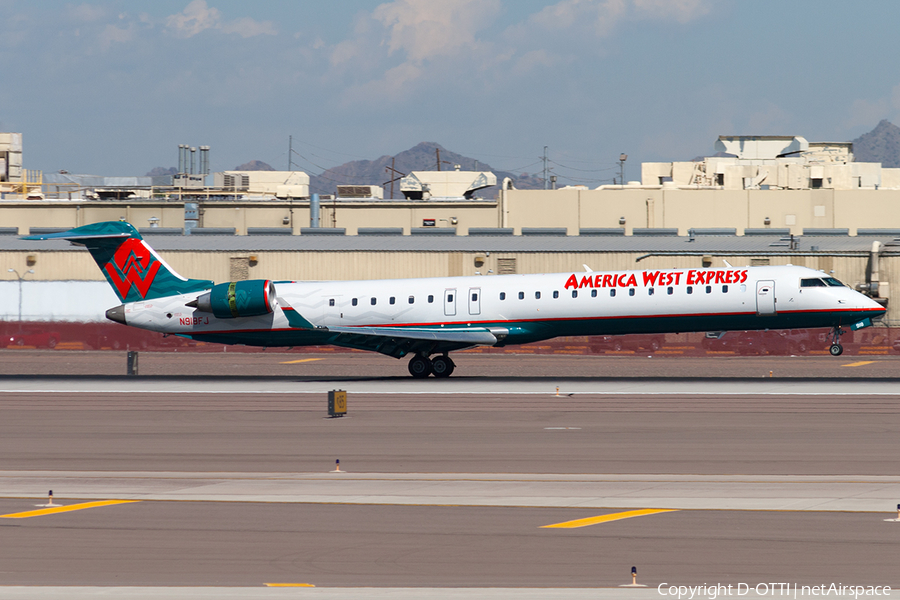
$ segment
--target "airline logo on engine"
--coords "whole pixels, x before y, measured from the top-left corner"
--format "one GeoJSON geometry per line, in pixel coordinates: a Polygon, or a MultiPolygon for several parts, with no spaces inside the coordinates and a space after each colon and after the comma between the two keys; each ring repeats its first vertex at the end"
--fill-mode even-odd
{"type": "Polygon", "coordinates": [[[747,269],[731,269],[727,270],[709,269],[699,270],[691,269],[686,271],[652,271],[594,274],[587,274],[580,277],[575,274],[570,275],[565,284],[565,289],[628,287],[676,286],[683,285],[738,284],[747,282],[748,273],[747,269]]]}
{"type": "Polygon", "coordinates": [[[145,246],[143,242],[134,238],[128,238],[118,247],[111,261],[104,266],[104,270],[122,299],[126,298],[133,284],[142,299],[145,298],[161,266],[161,262],[153,260],[150,250],[145,246]]]}

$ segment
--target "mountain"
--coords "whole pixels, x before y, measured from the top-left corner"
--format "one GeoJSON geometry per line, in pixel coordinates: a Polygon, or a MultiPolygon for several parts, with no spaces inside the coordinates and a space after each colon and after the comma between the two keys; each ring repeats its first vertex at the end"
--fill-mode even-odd
{"type": "Polygon", "coordinates": [[[174,167],[167,168],[163,167],[155,167],[145,175],[149,177],[171,176],[177,174],[177,169],[174,167]]]}
{"type": "MultiPolygon", "coordinates": [[[[493,198],[497,196],[499,185],[505,177],[511,178],[516,188],[523,189],[540,189],[544,187],[542,178],[525,173],[517,174],[492,169],[488,164],[450,151],[433,142],[423,142],[392,157],[386,155],[371,161],[366,160],[352,161],[325,171],[318,175],[310,175],[310,191],[322,194],[335,194],[337,184],[358,185],[383,185],[385,192],[385,198],[389,198],[391,186],[388,182],[395,176],[405,175],[412,171],[432,171],[437,169],[437,150],[440,150],[441,170],[453,170],[457,164],[464,171],[491,171],[497,176],[498,185],[479,190],[478,195],[485,198],[493,198]],[[394,169],[400,172],[391,177],[388,168],[393,164],[394,169]]],[[[402,198],[399,188],[399,181],[394,181],[394,198],[402,198]]]]}
{"type": "Polygon", "coordinates": [[[854,160],[858,162],[880,162],[884,168],[900,168],[900,128],[886,120],[882,120],[873,130],[852,141],[853,145],[854,160]]]}
{"type": "Polygon", "coordinates": [[[235,167],[234,171],[276,171],[273,167],[264,162],[257,160],[252,160],[236,167],[235,167]]]}

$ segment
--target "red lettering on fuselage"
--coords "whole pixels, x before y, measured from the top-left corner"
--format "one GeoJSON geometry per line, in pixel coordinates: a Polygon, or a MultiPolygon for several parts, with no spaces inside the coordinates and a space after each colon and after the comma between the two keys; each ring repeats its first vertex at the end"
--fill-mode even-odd
{"type": "MultiPolygon", "coordinates": [[[[704,270],[690,269],[685,272],[681,271],[666,272],[658,271],[641,271],[641,283],[644,287],[681,285],[681,276],[685,274],[685,285],[735,284],[747,282],[748,276],[748,269],[734,269],[722,270],[710,269],[704,270]]],[[[565,289],[624,287],[638,287],[638,280],[635,273],[605,273],[607,274],[583,275],[580,280],[576,274],[569,275],[565,285],[565,289]]]]}
{"type": "Polygon", "coordinates": [[[179,319],[180,325],[185,326],[191,326],[196,325],[209,324],[209,317],[183,317],[179,319]]]}

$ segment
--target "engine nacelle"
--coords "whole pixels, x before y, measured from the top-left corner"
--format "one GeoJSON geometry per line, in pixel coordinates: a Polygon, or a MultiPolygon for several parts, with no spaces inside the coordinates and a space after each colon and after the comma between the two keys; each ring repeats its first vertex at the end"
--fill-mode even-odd
{"type": "Polygon", "coordinates": [[[194,301],[187,304],[201,311],[212,313],[216,318],[226,319],[230,318],[260,316],[273,312],[276,306],[275,287],[271,280],[248,280],[214,285],[211,290],[200,296],[194,301]]]}

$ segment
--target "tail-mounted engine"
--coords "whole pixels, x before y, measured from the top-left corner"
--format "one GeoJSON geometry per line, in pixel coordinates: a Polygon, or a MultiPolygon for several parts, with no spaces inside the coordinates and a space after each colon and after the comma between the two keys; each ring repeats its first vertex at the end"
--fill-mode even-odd
{"type": "Polygon", "coordinates": [[[185,305],[202,311],[211,313],[217,318],[225,319],[230,318],[259,316],[274,312],[276,305],[275,287],[271,280],[247,280],[220,284],[213,286],[210,291],[203,294],[185,305]]]}

